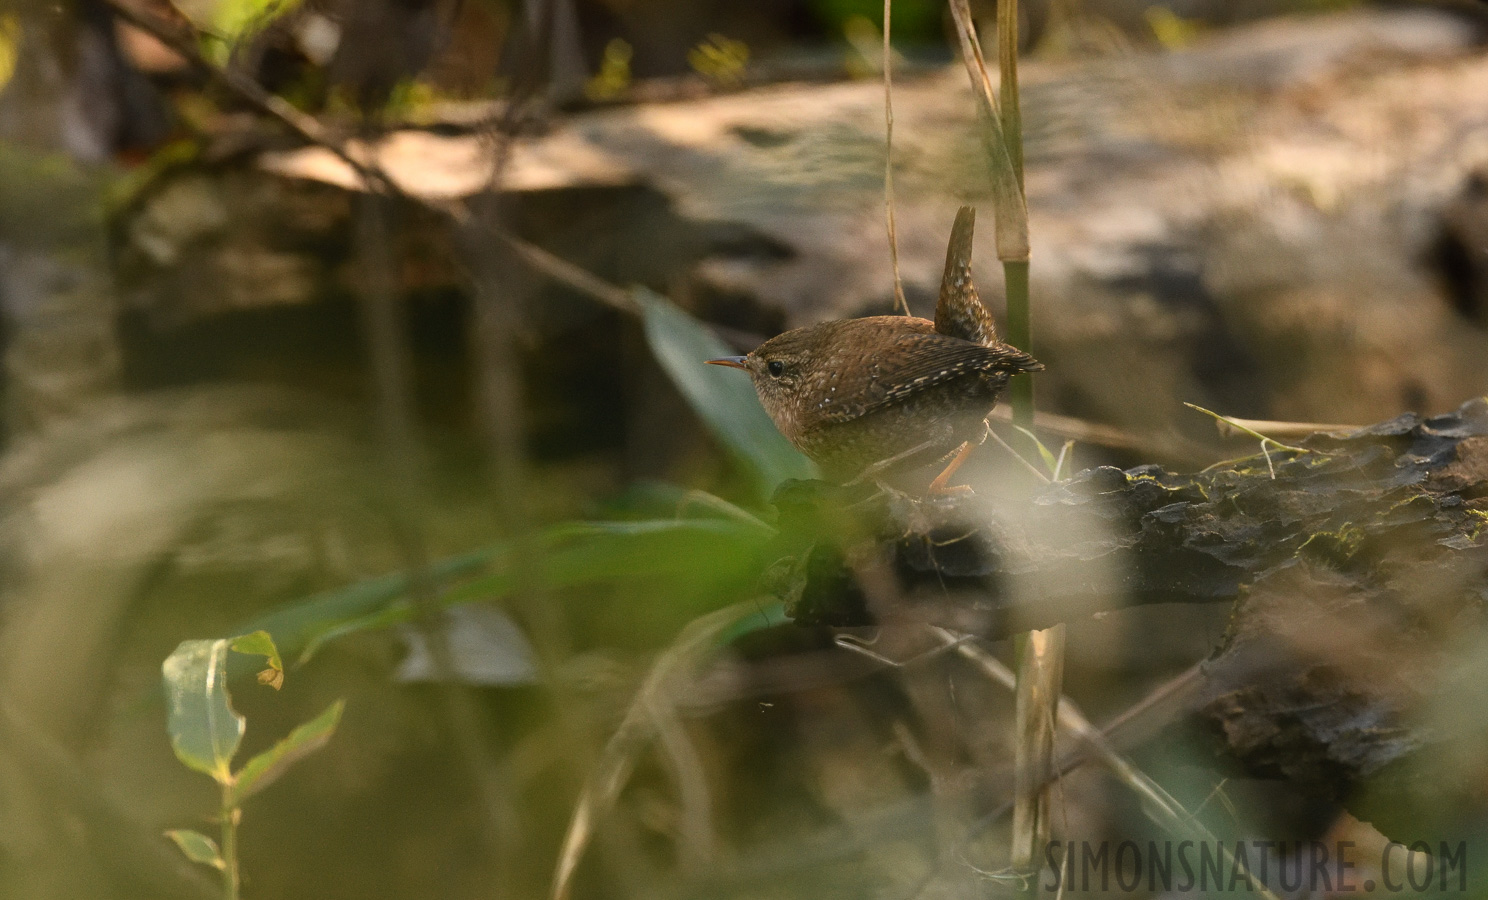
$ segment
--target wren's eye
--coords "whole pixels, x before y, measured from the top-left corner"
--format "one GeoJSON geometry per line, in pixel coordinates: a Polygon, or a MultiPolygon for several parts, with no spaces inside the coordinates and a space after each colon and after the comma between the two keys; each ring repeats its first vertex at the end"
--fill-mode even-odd
{"type": "Polygon", "coordinates": [[[785,367],[782,361],[774,360],[767,363],[767,370],[770,375],[777,378],[783,374],[785,367]]]}

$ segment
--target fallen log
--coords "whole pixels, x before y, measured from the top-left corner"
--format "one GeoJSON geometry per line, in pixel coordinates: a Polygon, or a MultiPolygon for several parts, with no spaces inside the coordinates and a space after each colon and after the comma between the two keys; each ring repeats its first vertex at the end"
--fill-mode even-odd
{"type": "Polygon", "coordinates": [[[1190,715],[1251,773],[1285,779],[1335,801],[1404,840],[1440,835],[1452,812],[1484,798],[1482,754],[1447,772],[1436,760],[1482,744],[1483,651],[1488,638],[1488,399],[1479,398],[1442,417],[1405,416],[1347,433],[1313,435],[1298,444],[1188,475],[1148,465],[1132,469],[1097,468],[992,506],[971,495],[919,501],[866,486],[843,488],[816,482],[791,482],[777,496],[782,534],[772,582],[800,622],[849,626],[930,623],[990,638],[1145,604],[1233,603],[1227,632],[1205,665],[1205,683],[1190,715]]]}

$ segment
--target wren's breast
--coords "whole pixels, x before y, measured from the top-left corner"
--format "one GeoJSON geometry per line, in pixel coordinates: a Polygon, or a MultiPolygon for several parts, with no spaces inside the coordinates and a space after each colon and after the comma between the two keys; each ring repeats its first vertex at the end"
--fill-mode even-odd
{"type": "Polygon", "coordinates": [[[782,431],[807,455],[817,462],[826,478],[838,481],[850,480],[872,464],[915,450],[909,457],[891,468],[898,469],[930,464],[956,448],[963,441],[981,441],[985,417],[993,410],[1007,376],[975,374],[940,385],[938,389],[915,394],[859,417],[823,425],[793,435],[782,425],[782,431]]]}

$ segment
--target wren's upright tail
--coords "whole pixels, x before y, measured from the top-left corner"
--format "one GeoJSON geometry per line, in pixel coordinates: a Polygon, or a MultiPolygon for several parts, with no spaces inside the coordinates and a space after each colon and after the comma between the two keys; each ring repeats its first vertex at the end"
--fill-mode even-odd
{"type": "Polygon", "coordinates": [[[979,298],[972,279],[971,264],[976,211],[973,206],[962,206],[958,211],[948,245],[946,261],[935,316],[935,329],[938,333],[959,338],[989,347],[1000,343],[993,318],[979,298]]]}

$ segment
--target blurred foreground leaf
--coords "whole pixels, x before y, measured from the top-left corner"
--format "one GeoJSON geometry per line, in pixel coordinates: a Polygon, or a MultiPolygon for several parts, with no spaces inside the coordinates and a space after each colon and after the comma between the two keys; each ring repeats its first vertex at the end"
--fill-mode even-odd
{"type": "Polygon", "coordinates": [[[163,664],[162,670],[168,703],[168,731],[175,754],[182,763],[225,784],[231,780],[230,763],[238,747],[245,728],[245,720],[232,709],[226,688],[227,674],[226,659],[230,642],[226,639],[212,640],[193,640],[182,642],[163,664]]]}
{"type": "MultiPolygon", "coordinates": [[[[411,590],[412,580],[407,573],[399,572],[366,580],[313,595],[282,606],[246,624],[243,631],[263,630],[271,634],[282,655],[297,656],[304,663],[306,655],[328,636],[351,623],[366,619],[371,623],[389,625],[408,620],[405,614],[386,619],[386,614],[411,590]]],[[[500,551],[495,548],[487,548],[440,560],[429,567],[428,576],[435,584],[483,570],[500,551]]]]}
{"type": "Polygon", "coordinates": [[[237,775],[230,796],[231,805],[236,806],[276,780],[296,762],[323,746],[335,732],[344,708],[344,701],[337,701],[320,715],[296,728],[286,737],[269,749],[249,760],[237,775]]]}
{"type": "MultiPolygon", "coordinates": [[[[540,544],[540,588],[561,588],[591,583],[674,574],[708,579],[729,561],[749,558],[770,537],[770,533],[738,520],[708,519],[565,523],[544,530],[540,544]]],[[[511,566],[503,565],[490,575],[477,578],[452,590],[447,597],[449,603],[503,596],[515,588],[511,566]]]]}
{"type": "Polygon", "coordinates": [[[640,288],[633,292],[643,311],[645,333],[653,355],[713,435],[752,473],[762,498],[766,500],[776,486],[785,479],[806,479],[814,476],[813,465],[781,435],[760,404],[749,377],[741,372],[704,364],[708,359],[734,355],[735,351],[706,329],[701,323],[663,297],[640,288]]]}
{"type": "MultiPolygon", "coordinates": [[[[754,520],[703,518],[610,522],[566,523],[546,528],[524,549],[530,554],[522,573],[536,589],[546,590],[641,581],[661,591],[668,584],[722,590],[732,583],[752,583],[758,555],[774,533],[754,520]]],[[[328,640],[411,621],[417,613],[405,597],[410,588],[410,578],[400,574],[374,579],[284,606],[247,625],[245,629],[270,632],[283,653],[299,654],[301,662],[328,640]]],[[[440,599],[446,605],[503,599],[519,587],[513,549],[504,544],[438,562],[430,573],[441,582],[457,575],[484,572],[448,589],[440,599]]]]}
{"type": "Polygon", "coordinates": [[[226,63],[237,45],[264,28],[276,19],[296,8],[301,0],[216,0],[210,3],[203,0],[185,0],[174,5],[192,21],[194,25],[213,38],[203,49],[206,56],[219,64],[226,63]]]}
{"type": "Polygon", "coordinates": [[[189,860],[223,870],[225,864],[217,845],[211,838],[196,831],[187,829],[166,830],[165,835],[176,843],[189,860]]]}
{"type": "Polygon", "coordinates": [[[14,74],[18,53],[20,27],[18,17],[12,13],[8,13],[0,17],[0,89],[4,88],[14,74]]]}

